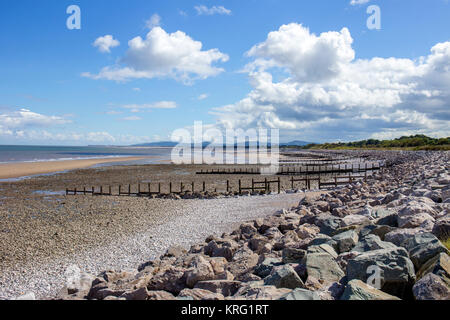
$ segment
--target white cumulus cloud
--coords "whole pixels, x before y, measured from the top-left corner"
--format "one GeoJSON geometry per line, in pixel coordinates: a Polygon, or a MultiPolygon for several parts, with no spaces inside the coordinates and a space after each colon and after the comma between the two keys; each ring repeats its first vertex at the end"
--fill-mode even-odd
{"type": "Polygon", "coordinates": [[[179,31],[172,33],[168,33],[160,27],[154,27],[145,38],[139,36],[132,39],[128,42],[129,47],[127,53],[121,60],[121,65],[108,66],[103,68],[98,74],[84,73],[81,75],[95,79],[102,79],[120,81],[125,81],[134,79],[170,77],[185,83],[190,83],[197,79],[205,79],[225,71],[221,68],[212,65],[217,62],[224,62],[228,61],[229,57],[217,49],[203,50],[203,45],[200,41],[196,41],[183,32],[179,31]]]}
{"type": "Polygon", "coordinates": [[[110,49],[116,47],[120,45],[120,43],[118,40],[114,39],[112,35],[106,35],[96,39],[93,44],[94,47],[97,47],[100,52],[105,53],[110,53],[110,49]]]}
{"type": "Polygon", "coordinates": [[[367,137],[382,132],[398,133],[414,131],[429,134],[438,132],[443,135],[450,135],[450,42],[435,44],[428,56],[413,60],[409,59],[389,58],[355,59],[355,53],[352,47],[353,40],[348,29],[326,32],[316,35],[300,24],[292,23],[269,33],[265,41],[254,46],[246,54],[254,59],[243,70],[248,73],[253,90],[243,99],[233,104],[216,108],[211,112],[216,115],[220,126],[238,128],[259,127],[281,128],[286,136],[307,139],[311,141],[329,140],[338,136],[350,140],[367,137]],[[281,70],[281,80],[274,81],[274,73],[279,78],[281,70]]]}

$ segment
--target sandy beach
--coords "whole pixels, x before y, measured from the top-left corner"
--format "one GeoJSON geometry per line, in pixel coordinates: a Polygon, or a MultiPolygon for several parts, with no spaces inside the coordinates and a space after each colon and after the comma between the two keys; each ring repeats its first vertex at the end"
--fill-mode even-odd
{"type": "Polygon", "coordinates": [[[97,164],[110,163],[128,161],[140,160],[144,157],[119,157],[117,158],[87,159],[77,160],[54,161],[34,162],[24,162],[16,163],[0,164],[0,179],[8,179],[41,174],[57,172],[76,169],[87,168],[97,164]]]}

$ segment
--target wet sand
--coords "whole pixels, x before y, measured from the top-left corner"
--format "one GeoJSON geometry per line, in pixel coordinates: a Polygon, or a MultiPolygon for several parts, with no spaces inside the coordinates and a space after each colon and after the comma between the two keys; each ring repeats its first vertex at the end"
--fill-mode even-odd
{"type": "Polygon", "coordinates": [[[34,175],[58,172],[62,171],[78,169],[90,167],[98,164],[119,162],[126,161],[132,161],[144,159],[144,157],[119,157],[117,158],[87,159],[77,160],[54,161],[34,162],[24,162],[16,163],[0,164],[0,179],[8,179],[34,175]]]}

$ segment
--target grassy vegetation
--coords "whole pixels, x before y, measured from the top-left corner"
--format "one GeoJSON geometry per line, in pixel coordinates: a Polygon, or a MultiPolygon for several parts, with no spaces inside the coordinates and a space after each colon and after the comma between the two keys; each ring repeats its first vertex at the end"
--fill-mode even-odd
{"type": "Polygon", "coordinates": [[[415,135],[411,136],[405,136],[391,140],[383,140],[371,139],[354,142],[342,143],[309,144],[303,147],[303,149],[332,149],[336,150],[343,149],[366,149],[389,150],[450,150],[450,137],[438,139],[433,138],[423,135],[415,135]]]}
{"type": "Polygon", "coordinates": [[[450,237],[449,237],[445,240],[443,240],[441,241],[445,247],[449,250],[450,250],[450,237]]]}

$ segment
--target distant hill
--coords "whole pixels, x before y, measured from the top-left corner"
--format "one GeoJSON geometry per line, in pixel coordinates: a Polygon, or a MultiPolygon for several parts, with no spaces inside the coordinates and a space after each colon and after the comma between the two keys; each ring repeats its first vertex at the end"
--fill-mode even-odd
{"type": "Polygon", "coordinates": [[[302,147],[305,149],[395,149],[418,150],[450,150],[450,137],[437,139],[422,135],[414,135],[410,136],[403,136],[399,138],[390,140],[383,140],[371,139],[345,143],[335,143],[313,144],[309,144],[302,147]]]}
{"type": "Polygon", "coordinates": [[[147,143],[132,145],[134,147],[174,147],[178,144],[177,142],[165,141],[160,141],[162,142],[157,142],[147,143]]]}
{"type": "Polygon", "coordinates": [[[294,140],[296,141],[292,141],[287,143],[280,143],[280,146],[304,146],[312,143],[310,142],[309,142],[298,140],[294,140]]]}

